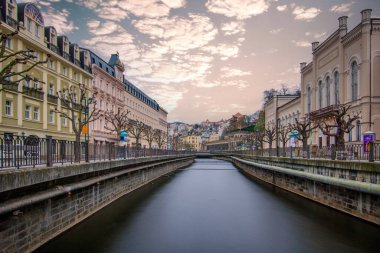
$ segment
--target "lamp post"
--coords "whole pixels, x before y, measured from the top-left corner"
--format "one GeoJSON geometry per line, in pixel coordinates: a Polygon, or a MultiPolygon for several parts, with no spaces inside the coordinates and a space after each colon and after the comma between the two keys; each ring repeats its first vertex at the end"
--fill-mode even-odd
{"type": "Polygon", "coordinates": [[[92,97],[91,97],[87,99],[85,98],[83,99],[82,104],[84,105],[85,115],[84,123],[86,123],[82,126],[82,130],[83,132],[83,127],[85,127],[84,135],[85,143],[85,161],[88,162],[89,162],[89,123],[88,125],[89,118],[88,120],[89,114],[89,106],[92,102],[92,97]]]}

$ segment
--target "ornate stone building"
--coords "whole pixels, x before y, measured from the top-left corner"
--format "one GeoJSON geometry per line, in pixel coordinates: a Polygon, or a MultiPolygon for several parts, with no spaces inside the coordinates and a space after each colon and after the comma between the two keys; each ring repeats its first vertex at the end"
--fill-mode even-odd
{"type": "MultiPolygon", "coordinates": [[[[371,9],[366,9],[361,12],[362,16],[361,22],[349,32],[347,28],[347,16],[339,17],[339,25],[336,31],[331,34],[326,40],[321,43],[317,42],[312,43],[312,48],[313,60],[309,64],[301,63],[301,115],[308,119],[317,121],[322,118],[329,117],[329,114],[338,108],[334,105],[343,104],[351,105],[350,113],[360,113],[361,119],[354,123],[355,125],[351,132],[345,136],[346,141],[353,143],[360,142],[364,132],[369,131],[373,131],[380,137],[380,30],[380,19],[375,18],[371,18],[371,9]]],[[[312,145],[324,146],[334,144],[335,140],[331,137],[325,136],[317,128],[314,132],[310,141],[312,145]]]]}
{"type": "MultiPolygon", "coordinates": [[[[36,60],[46,60],[49,54],[50,58],[46,64],[38,65],[26,74],[27,78],[19,83],[17,87],[3,85],[0,94],[0,134],[35,136],[40,138],[49,135],[54,138],[69,139],[74,139],[71,123],[55,114],[55,108],[61,111],[67,111],[56,96],[57,92],[72,85],[82,83],[89,87],[91,85],[92,75],[90,71],[90,57],[87,52],[80,50],[77,44],[71,43],[66,36],[57,34],[55,27],[45,27],[43,15],[34,3],[23,3],[17,4],[17,0],[1,0],[0,29],[2,33],[10,33],[18,30],[18,34],[6,43],[6,49],[8,53],[24,50],[34,54],[36,60]]],[[[17,72],[24,70],[35,61],[31,61],[24,65],[20,63],[17,67],[17,72]]],[[[0,62],[0,68],[4,67],[0,62]]]]}

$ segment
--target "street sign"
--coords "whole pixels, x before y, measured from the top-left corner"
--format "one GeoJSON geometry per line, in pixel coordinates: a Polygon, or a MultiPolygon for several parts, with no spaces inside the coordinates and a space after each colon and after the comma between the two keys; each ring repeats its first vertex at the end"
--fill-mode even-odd
{"type": "Polygon", "coordinates": [[[88,134],[88,128],[87,124],[86,124],[82,126],[82,134],[88,134]]]}

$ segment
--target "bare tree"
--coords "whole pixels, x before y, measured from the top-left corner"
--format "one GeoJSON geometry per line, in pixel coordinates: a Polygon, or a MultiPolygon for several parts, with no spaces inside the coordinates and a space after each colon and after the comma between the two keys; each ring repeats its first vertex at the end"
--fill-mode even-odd
{"type": "Polygon", "coordinates": [[[135,143],[137,148],[140,148],[141,144],[140,142],[143,136],[143,132],[146,127],[146,126],[143,122],[134,120],[130,120],[128,124],[127,128],[129,135],[135,139],[135,143]]]}
{"type": "Polygon", "coordinates": [[[296,130],[298,133],[297,139],[301,141],[303,146],[303,156],[305,157],[306,153],[309,158],[309,151],[307,148],[307,141],[311,134],[313,130],[317,128],[319,126],[314,124],[307,118],[306,118],[301,121],[300,121],[297,119],[295,119],[295,123],[291,124],[289,124],[289,129],[291,129],[291,131],[296,130]]]}
{"type": "Polygon", "coordinates": [[[122,131],[127,130],[129,121],[128,114],[131,112],[128,110],[122,110],[118,109],[117,114],[112,111],[106,111],[104,115],[104,118],[107,124],[106,123],[105,129],[109,130],[111,132],[115,132],[119,136],[122,131]]]}
{"type": "Polygon", "coordinates": [[[354,122],[360,119],[360,112],[351,113],[350,115],[349,111],[352,105],[342,104],[340,105],[336,105],[336,110],[331,111],[332,118],[326,119],[322,119],[317,125],[324,135],[331,136],[335,137],[336,142],[337,150],[344,149],[345,140],[344,139],[344,133],[350,133],[354,126],[354,122]],[[330,131],[334,129],[336,130],[334,132],[330,131]]]}
{"type": "Polygon", "coordinates": [[[145,139],[148,143],[149,150],[150,148],[151,150],[153,142],[155,138],[153,137],[155,137],[153,128],[150,126],[146,126],[143,131],[143,135],[144,141],[145,139]]]}
{"type": "Polygon", "coordinates": [[[12,51],[7,49],[7,44],[12,38],[18,34],[18,31],[14,31],[16,32],[8,33],[0,32],[0,62],[1,66],[0,73],[0,84],[4,85],[0,89],[1,92],[5,87],[12,89],[12,90],[17,91],[17,87],[19,82],[24,80],[30,78],[27,73],[34,68],[39,65],[47,63],[48,59],[50,58],[50,54],[47,55],[47,59],[41,61],[36,58],[34,50],[25,49],[21,49],[16,51],[12,51]],[[22,71],[18,71],[16,67],[20,65],[24,65],[26,66],[22,71]]]}
{"type": "Polygon", "coordinates": [[[155,129],[154,132],[154,138],[157,144],[159,149],[163,149],[163,147],[167,140],[167,133],[164,131],[159,129],[155,129]]]}
{"type": "Polygon", "coordinates": [[[57,96],[61,103],[61,109],[55,108],[55,112],[59,114],[61,118],[65,118],[71,122],[73,133],[74,131],[75,137],[74,152],[75,162],[79,162],[81,157],[80,140],[83,128],[88,126],[89,123],[94,121],[100,117],[99,111],[95,108],[96,102],[94,98],[95,93],[92,96],[88,97],[90,90],[83,84],[79,84],[77,85],[72,85],[62,90],[57,92],[57,96]],[[65,111],[62,107],[66,108],[65,111]]]}
{"type": "Polygon", "coordinates": [[[288,95],[289,93],[289,89],[286,84],[282,83],[284,84],[281,84],[281,88],[279,89],[279,93],[282,95],[288,95]]]}
{"type": "Polygon", "coordinates": [[[285,153],[286,144],[290,139],[290,134],[292,130],[290,127],[286,126],[280,126],[278,130],[278,135],[280,142],[281,140],[282,146],[283,156],[285,156],[286,152],[285,153]]]}
{"type": "Polygon", "coordinates": [[[264,130],[265,134],[264,137],[264,141],[268,143],[269,147],[269,155],[271,155],[272,151],[272,146],[274,139],[275,141],[276,133],[276,129],[274,125],[275,124],[269,124],[264,130]]]}

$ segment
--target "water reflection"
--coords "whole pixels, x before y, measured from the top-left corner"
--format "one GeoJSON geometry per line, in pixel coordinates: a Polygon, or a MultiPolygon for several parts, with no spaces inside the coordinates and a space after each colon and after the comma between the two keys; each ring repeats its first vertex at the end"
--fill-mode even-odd
{"type": "Polygon", "coordinates": [[[36,252],[105,252],[109,253],[136,252],[254,252],[260,253],[287,252],[291,253],[298,252],[379,252],[380,228],[263,183],[253,181],[242,174],[228,162],[209,159],[198,159],[191,167],[165,177],[122,198],[41,248],[36,252]]]}

